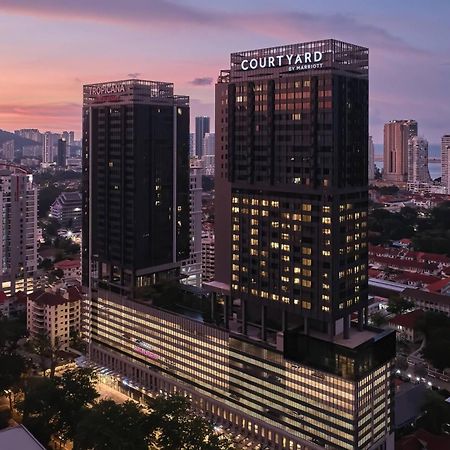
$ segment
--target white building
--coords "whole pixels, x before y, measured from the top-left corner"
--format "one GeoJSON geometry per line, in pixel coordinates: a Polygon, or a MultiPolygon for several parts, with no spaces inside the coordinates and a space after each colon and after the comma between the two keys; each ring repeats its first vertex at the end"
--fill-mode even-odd
{"type": "Polygon", "coordinates": [[[181,272],[185,277],[183,281],[187,284],[193,285],[200,287],[202,282],[201,278],[202,272],[202,171],[201,167],[196,164],[191,164],[190,171],[190,251],[189,258],[182,262],[181,272]]]}
{"type": "Polygon", "coordinates": [[[81,259],[70,260],[66,260],[60,261],[55,263],[54,266],[55,269],[59,269],[63,271],[63,278],[65,282],[69,282],[73,281],[81,283],[81,259]]]}
{"type": "Polygon", "coordinates": [[[215,133],[206,133],[203,140],[203,150],[202,163],[205,175],[214,176],[215,172],[215,133]]]}
{"type": "Polygon", "coordinates": [[[442,175],[441,182],[446,191],[447,194],[450,194],[450,134],[442,136],[441,145],[441,159],[442,175]]]}
{"type": "Polygon", "coordinates": [[[82,295],[80,286],[72,286],[67,288],[61,288],[54,290],[39,290],[34,292],[28,296],[27,305],[27,328],[31,336],[41,335],[43,334],[48,336],[52,345],[57,347],[61,350],[65,350],[69,347],[71,334],[80,330],[81,307],[82,295]]]}
{"type": "Polygon", "coordinates": [[[422,137],[415,136],[408,140],[408,183],[430,183],[431,179],[428,167],[428,141],[422,137]]]}
{"type": "Polygon", "coordinates": [[[34,285],[34,278],[37,267],[37,188],[33,182],[33,175],[23,169],[5,164],[0,166],[0,209],[2,216],[0,223],[0,235],[1,239],[0,252],[0,258],[1,270],[0,275],[2,284],[1,289],[8,295],[14,295],[17,291],[32,292],[34,285]]]}

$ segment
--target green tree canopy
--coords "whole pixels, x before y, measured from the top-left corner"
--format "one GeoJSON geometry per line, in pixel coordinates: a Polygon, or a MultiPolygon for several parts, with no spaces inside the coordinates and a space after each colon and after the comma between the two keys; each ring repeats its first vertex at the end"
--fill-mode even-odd
{"type": "Polygon", "coordinates": [[[74,442],[74,450],[148,450],[151,432],[149,418],[143,411],[142,407],[133,402],[129,401],[122,404],[118,404],[111,400],[102,400],[85,412],[78,425],[74,442]]]}

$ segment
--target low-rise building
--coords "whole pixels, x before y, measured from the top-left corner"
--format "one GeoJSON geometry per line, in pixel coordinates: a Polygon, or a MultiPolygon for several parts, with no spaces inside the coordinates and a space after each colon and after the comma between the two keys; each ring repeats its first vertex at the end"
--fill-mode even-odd
{"type": "Polygon", "coordinates": [[[57,347],[61,350],[65,350],[69,347],[71,333],[80,331],[80,323],[82,294],[80,286],[71,286],[67,288],[60,288],[53,290],[37,290],[28,296],[27,307],[27,328],[31,336],[36,335],[44,334],[48,336],[52,345],[57,347]]]}
{"type": "Polygon", "coordinates": [[[81,224],[81,217],[82,197],[80,192],[62,192],[57,198],[51,206],[50,211],[51,216],[59,221],[61,225],[70,227],[76,229],[80,228],[81,224]]]}
{"type": "Polygon", "coordinates": [[[63,278],[65,282],[75,281],[77,282],[81,282],[81,262],[78,258],[74,260],[65,260],[57,262],[53,265],[55,269],[59,269],[63,271],[63,278]]]}
{"type": "Polygon", "coordinates": [[[389,319],[389,326],[397,331],[397,339],[401,340],[405,340],[409,342],[414,343],[420,341],[423,337],[422,333],[416,331],[417,322],[423,315],[423,310],[415,310],[404,314],[398,315],[393,318],[389,319]]]}
{"type": "Polygon", "coordinates": [[[450,316],[450,296],[448,295],[425,291],[420,289],[407,288],[403,291],[401,295],[408,300],[414,302],[415,306],[425,311],[439,312],[450,316]]]}

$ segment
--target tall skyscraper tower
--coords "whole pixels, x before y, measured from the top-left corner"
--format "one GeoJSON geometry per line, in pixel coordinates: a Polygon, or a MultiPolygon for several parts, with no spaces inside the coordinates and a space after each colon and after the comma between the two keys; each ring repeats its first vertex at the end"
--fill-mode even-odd
{"type": "Polygon", "coordinates": [[[447,194],[450,194],[450,134],[442,136],[441,143],[441,171],[442,169],[441,176],[441,183],[446,189],[447,194]]]}
{"type": "Polygon", "coordinates": [[[368,180],[370,181],[374,180],[375,176],[375,157],[374,153],[375,153],[374,149],[374,145],[373,141],[372,136],[369,136],[368,149],[368,180]]]}
{"type": "Polygon", "coordinates": [[[37,188],[33,182],[33,175],[25,170],[10,164],[0,164],[0,209],[2,216],[0,223],[0,235],[1,289],[8,295],[12,295],[19,291],[31,293],[34,287],[34,279],[37,268],[37,188]]]}
{"type": "Polygon", "coordinates": [[[203,156],[203,141],[205,134],[210,132],[210,118],[206,116],[195,117],[195,148],[196,156],[200,158],[203,156]]]}
{"type": "Polygon", "coordinates": [[[180,262],[189,255],[189,97],[174,96],[172,83],[136,80],[126,80],[84,86],[83,131],[83,284],[95,293],[100,287],[133,297],[133,289],[154,284],[157,280],[178,277],[180,262]]]}
{"type": "Polygon", "coordinates": [[[329,375],[337,375],[344,384],[352,380],[353,406],[348,405],[348,418],[341,416],[330,396],[330,407],[323,406],[327,415],[318,419],[315,400],[305,400],[309,414],[289,419],[291,411],[279,409],[275,403],[288,404],[282,393],[277,401],[248,394],[249,385],[263,389],[260,379],[264,372],[257,362],[248,362],[257,352],[258,344],[239,346],[239,354],[245,361],[235,366],[249,368],[248,386],[233,385],[233,390],[244,405],[270,412],[271,419],[306,440],[335,448],[378,448],[391,440],[392,414],[390,378],[394,351],[392,335],[383,337],[384,343],[376,342],[375,333],[366,327],[367,314],[368,116],[368,49],[334,40],[328,40],[231,54],[231,70],[222,72],[216,91],[216,133],[225,137],[216,139],[216,165],[216,236],[230,236],[229,248],[216,248],[217,282],[226,283],[227,268],[220,269],[220,260],[231,265],[230,294],[235,319],[230,320],[230,328],[263,345],[275,346],[287,360],[297,361],[302,374],[321,369],[316,385],[327,392],[331,391],[329,375]],[[359,388],[370,379],[375,381],[378,373],[383,381],[377,388],[380,405],[366,408],[375,399],[357,400],[358,395],[366,396],[359,388]],[[375,356],[382,348],[388,351],[382,359],[370,357],[370,367],[361,365],[368,352],[375,356]],[[357,423],[365,423],[364,427],[350,426],[351,432],[343,431],[350,417],[357,423]],[[230,212],[223,211],[227,196],[231,196],[230,212]],[[358,316],[357,324],[351,324],[350,314],[358,316]],[[334,429],[338,417],[344,428],[334,429]],[[321,427],[329,427],[327,432],[321,431],[321,427]]]}
{"type": "Polygon", "coordinates": [[[416,184],[421,183],[429,183],[431,179],[428,166],[428,141],[422,137],[415,136],[410,138],[408,144],[408,183],[416,184]]]}
{"type": "Polygon", "coordinates": [[[383,180],[395,183],[403,183],[407,181],[408,175],[408,140],[418,135],[418,126],[416,121],[412,120],[394,120],[384,124],[384,149],[383,180]]]}

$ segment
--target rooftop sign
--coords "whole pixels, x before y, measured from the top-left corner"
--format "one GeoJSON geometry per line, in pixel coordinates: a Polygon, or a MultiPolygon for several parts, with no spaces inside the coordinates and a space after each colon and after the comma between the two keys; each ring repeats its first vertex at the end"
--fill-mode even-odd
{"type": "Polygon", "coordinates": [[[267,68],[272,68],[285,66],[289,66],[289,70],[302,70],[320,68],[324,65],[320,62],[323,60],[323,53],[320,51],[316,51],[312,52],[306,52],[303,54],[291,54],[272,56],[264,56],[256,58],[242,60],[240,66],[243,71],[267,68]]]}

